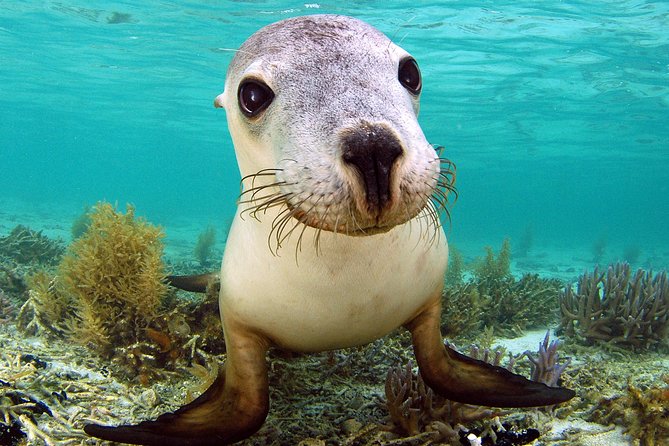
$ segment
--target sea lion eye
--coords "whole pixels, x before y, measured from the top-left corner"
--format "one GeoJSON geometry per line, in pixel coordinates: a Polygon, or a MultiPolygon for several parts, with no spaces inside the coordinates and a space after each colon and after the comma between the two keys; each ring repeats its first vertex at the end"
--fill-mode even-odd
{"type": "Polygon", "coordinates": [[[398,78],[400,82],[408,91],[414,95],[418,95],[420,93],[422,86],[421,75],[416,61],[412,58],[407,58],[400,62],[398,72],[398,78]]]}
{"type": "Polygon", "coordinates": [[[264,83],[258,80],[252,79],[241,82],[238,91],[238,101],[242,113],[248,117],[255,117],[269,106],[274,97],[274,92],[264,83]]]}

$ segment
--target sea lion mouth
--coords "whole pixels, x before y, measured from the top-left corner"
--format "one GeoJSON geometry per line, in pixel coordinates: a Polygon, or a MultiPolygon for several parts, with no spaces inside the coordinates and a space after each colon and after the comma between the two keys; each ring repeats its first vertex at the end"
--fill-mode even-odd
{"type": "Polygon", "coordinates": [[[301,249],[303,238],[309,227],[314,229],[314,245],[318,247],[321,234],[327,232],[345,236],[370,236],[387,232],[400,225],[417,220],[418,229],[428,238],[433,238],[441,224],[441,217],[445,216],[450,222],[449,208],[457,198],[455,166],[451,161],[440,156],[442,147],[437,147],[437,156],[434,161],[439,163],[439,167],[434,177],[430,177],[431,185],[423,188],[428,192],[419,192],[417,186],[409,181],[400,185],[399,204],[390,212],[382,212],[370,218],[360,215],[351,196],[344,194],[321,194],[297,192],[301,183],[280,180],[283,169],[274,168],[262,170],[242,178],[242,184],[247,186],[239,196],[240,218],[248,216],[259,221],[266,216],[273,218],[267,244],[273,252],[277,252],[287,240],[293,236],[297,237],[296,250],[301,249]]]}
{"type": "Polygon", "coordinates": [[[358,225],[352,227],[347,223],[340,223],[336,225],[322,219],[317,215],[312,215],[305,211],[298,208],[294,208],[287,202],[288,208],[293,212],[292,216],[304,225],[311,227],[318,230],[351,236],[368,236],[387,232],[399,224],[407,222],[405,221],[395,224],[382,224],[378,223],[364,226],[358,225]]]}

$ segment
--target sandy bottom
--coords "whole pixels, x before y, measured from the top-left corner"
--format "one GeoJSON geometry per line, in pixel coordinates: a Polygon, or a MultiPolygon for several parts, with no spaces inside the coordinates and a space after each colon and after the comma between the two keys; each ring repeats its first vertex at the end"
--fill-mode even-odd
{"type": "MultiPolygon", "coordinates": [[[[51,339],[23,337],[11,324],[0,325],[0,380],[44,403],[51,409],[52,417],[44,414],[23,421],[24,428],[29,430],[29,444],[41,445],[110,444],[90,439],[81,430],[88,421],[109,424],[147,419],[179,407],[188,398],[198,394],[206,377],[193,369],[183,368],[165,374],[162,380],[143,387],[119,379],[111,375],[103,363],[83,348],[51,339]],[[45,362],[45,368],[36,367],[25,355],[30,355],[45,362]],[[67,391],[67,399],[55,398],[54,393],[67,391]]],[[[412,354],[404,341],[390,341],[391,347],[380,343],[356,352],[332,353],[293,358],[271,357],[273,375],[270,382],[278,389],[272,397],[274,406],[266,424],[256,436],[242,443],[247,445],[294,444],[346,444],[346,423],[355,420],[362,425],[388,422],[383,402],[383,384],[388,367],[398,365],[412,354]],[[292,376],[300,382],[291,382],[292,376]]],[[[624,433],[624,426],[606,426],[585,421],[577,410],[565,419],[544,418],[543,435],[534,445],[587,445],[638,445],[624,433]]],[[[81,210],[63,212],[46,206],[36,207],[0,199],[0,237],[7,235],[16,225],[21,224],[42,232],[47,236],[69,242],[71,225],[81,210]]],[[[535,252],[522,259],[514,260],[513,269],[517,275],[528,272],[572,282],[586,269],[592,269],[592,262],[585,253],[537,247],[535,252]]],[[[203,229],[199,222],[183,220],[165,226],[166,257],[194,262],[192,252],[197,236],[203,229]]],[[[498,339],[495,343],[514,353],[537,350],[546,333],[546,329],[527,332],[524,336],[513,339],[498,339]]],[[[606,359],[625,365],[642,363],[651,378],[669,369],[669,356],[646,356],[639,360],[632,356],[606,359]]],[[[581,367],[598,360],[586,354],[574,353],[571,358],[574,365],[581,367]]],[[[419,444],[396,442],[366,444],[419,444]]],[[[626,382],[629,376],[620,376],[620,382],[626,382]]],[[[630,366],[630,374],[641,373],[630,366]]],[[[218,242],[217,249],[222,252],[223,243],[218,242]]],[[[669,259],[655,260],[668,265],[669,259]]],[[[474,248],[467,247],[466,252],[475,252],[474,248]]],[[[0,414],[5,413],[0,400],[0,414]]],[[[212,361],[224,359],[211,357],[212,361]]]]}

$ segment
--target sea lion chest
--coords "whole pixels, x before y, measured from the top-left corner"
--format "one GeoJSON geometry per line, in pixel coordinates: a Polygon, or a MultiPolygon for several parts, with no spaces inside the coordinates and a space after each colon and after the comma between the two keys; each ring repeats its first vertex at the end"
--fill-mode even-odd
{"type": "Polygon", "coordinates": [[[313,244],[316,229],[307,228],[302,236],[301,250],[297,249],[298,237],[293,237],[276,253],[272,253],[268,244],[268,225],[256,221],[242,220],[237,216],[231,228],[222,265],[220,307],[225,321],[226,315],[264,334],[279,346],[296,351],[319,351],[364,344],[383,336],[412,318],[438,287],[443,278],[447,260],[446,239],[441,229],[427,237],[417,218],[386,233],[365,237],[357,237],[325,232],[320,233],[318,249],[313,244]]]}

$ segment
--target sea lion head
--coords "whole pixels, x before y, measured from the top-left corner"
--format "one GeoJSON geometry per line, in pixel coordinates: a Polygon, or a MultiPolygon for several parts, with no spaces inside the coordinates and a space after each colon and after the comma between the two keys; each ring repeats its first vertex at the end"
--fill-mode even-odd
{"type": "Polygon", "coordinates": [[[224,92],[215,99],[215,106],[225,108],[245,189],[239,204],[256,217],[274,207],[283,208],[273,224],[285,227],[291,219],[322,230],[354,235],[366,235],[385,232],[416,217],[436,197],[437,204],[445,201],[444,187],[450,191],[454,178],[452,171],[447,169],[417,122],[422,81],[418,65],[413,57],[372,26],[354,18],[334,15],[314,15],[284,20],[263,28],[250,37],[237,52],[228,69],[224,92]]]}

